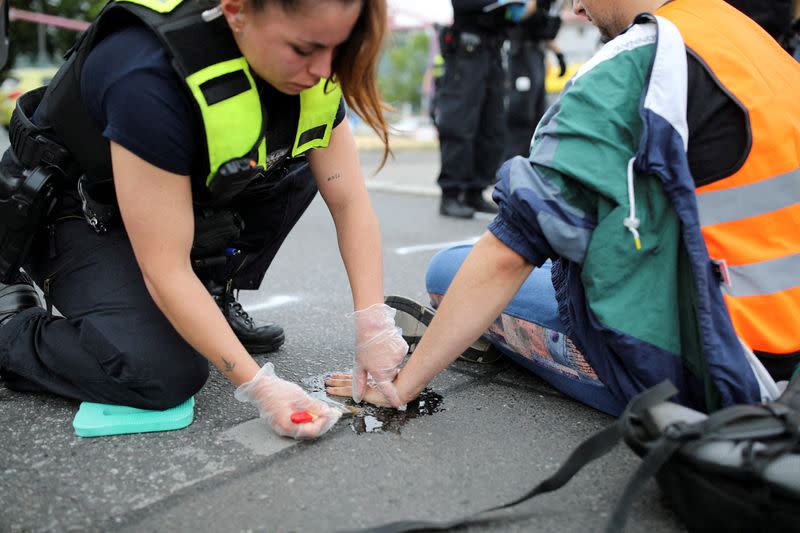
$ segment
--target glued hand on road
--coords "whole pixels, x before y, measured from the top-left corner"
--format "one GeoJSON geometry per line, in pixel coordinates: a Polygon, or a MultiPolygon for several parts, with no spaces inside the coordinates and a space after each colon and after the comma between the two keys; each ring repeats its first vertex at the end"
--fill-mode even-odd
{"type": "MultiPolygon", "coordinates": [[[[350,397],[353,393],[353,378],[351,374],[343,373],[334,373],[325,379],[326,393],[331,396],[350,397]]],[[[381,407],[393,407],[381,391],[371,386],[367,386],[364,391],[362,399],[371,404],[381,407]]]]}

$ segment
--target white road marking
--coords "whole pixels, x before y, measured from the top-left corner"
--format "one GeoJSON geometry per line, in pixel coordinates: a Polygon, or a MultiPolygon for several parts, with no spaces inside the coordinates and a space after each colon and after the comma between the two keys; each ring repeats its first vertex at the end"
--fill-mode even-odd
{"type": "Polygon", "coordinates": [[[406,255],[414,253],[436,250],[447,248],[460,245],[469,245],[474,244],[479,240],[479,235],[465,240],[427,244],[396,248],[393,251],[398,255],[406,255]]]}
{"type": "Polygon", "coordinates": [[[245,310],[250,313],[273,308],[299,301],[300,297],[289,295],[276,295],[269,298],[264,302],[252,305],[244,305],[245,310]]]}
{"type": "Polygon", "coordinates": [[[263,420],[259,418],[242,423],[232,427],[222,433],[223,438],[233,440],[241,444],[255,454],[262,456],[270,456],[281,451],[286,448],[296,445],[300,441],[280,437],[268,428],[267,424],[263,420]]]}
{"type": "Polygon", "coordinates": [[[423,196],[440,196],[441,192],[439,187],[435,185],[422,185],[400,184],[387,181],[368,179],[366,182],[367,189],[371,191],[382,192],[396,193],[423,196]]]}

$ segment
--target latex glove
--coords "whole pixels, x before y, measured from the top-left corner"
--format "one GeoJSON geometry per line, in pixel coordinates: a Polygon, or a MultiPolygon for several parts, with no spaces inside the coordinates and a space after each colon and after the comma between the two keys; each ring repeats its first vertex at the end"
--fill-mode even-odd
{"type": "Polygon", "coordinates": [[[238,401],[250,403],[258,409],[260,415],[278,435],[291,437],[297,439],[313,439],[327,432],[341,416],[341,412],[332,408],[323,402],[312,398],[299,386],[276,376],[272,363],[266,363],[253,378],[236,389],[234,395],[238,401]],[[289,420],[293,412],[309,412],[315,418],[312,422],[296,424],[289,420]]]}
{"type": "Polygon", "coordinates": [[[509,3],[505,8],[505,19],[515,23],[519,23],[526,11],[527,7],[527,2],[520,3],[509,3]]]}
{"type": "Polygon", "coordinates": [[[354,320],[356,335],[352,396],[354,401],[360,402],[364,395],[368,382],[384,395],[389,404],[398,408],[403,406],[393,382],[408,351],[408,345],[402,337],[402,330],[395,326],[394,318],[396,310],[382,303],[349,314],[354,320]]]}
{"type": "Polygon", "coordinates": [[[559,67],[559,77],[563,77],[566,73],[567,69],[567,66],[564,54],[561,52],[557,52],[555,55],[557,59],[559,67]]]}

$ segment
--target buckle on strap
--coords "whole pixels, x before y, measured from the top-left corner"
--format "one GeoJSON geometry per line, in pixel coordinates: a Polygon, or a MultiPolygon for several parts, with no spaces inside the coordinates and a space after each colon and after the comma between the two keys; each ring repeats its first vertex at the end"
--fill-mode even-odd
{"type": "Polygon", "coordinates": [[[66,175],[75,169],[74,159],[67,149],[43,135],[44,129],[37,126],[30,119],[41,101],[47,87],[40,87],[19,97],[11,118],[9,129],[9,139],[12,150],[22,165],[30,169],[39,166],[52,166],[58,168],[66,175]]]}

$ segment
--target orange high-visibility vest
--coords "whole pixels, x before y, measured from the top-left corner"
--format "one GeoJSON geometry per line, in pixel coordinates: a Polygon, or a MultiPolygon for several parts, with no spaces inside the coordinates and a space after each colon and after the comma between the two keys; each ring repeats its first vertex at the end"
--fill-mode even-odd
{"type": "Polygon", "coordinates": [[[751,143],[746,159],[739,170],[730,176],[696,189],[703,235],[711,258],[718,261],[729,282],[723,288],[724,298],[737,333],[753,350],[773,354],[790,354],[800,351],[800,65],[755,23],[722,0],[673,0],[655,12],[674,23],[679,29],[688,48],[704,62],[722,86],[747,111],[751,143]]]}

